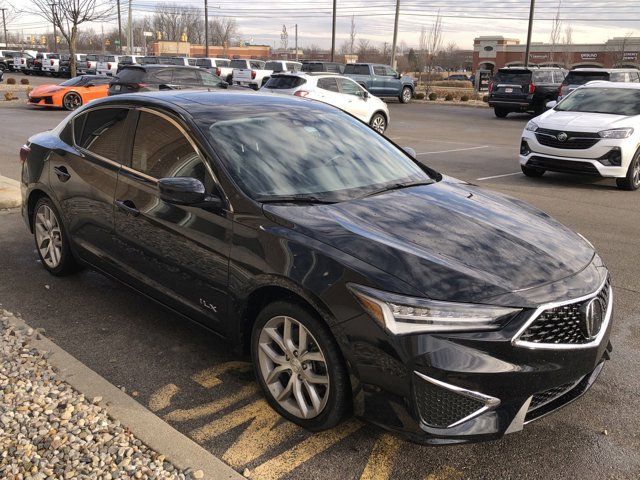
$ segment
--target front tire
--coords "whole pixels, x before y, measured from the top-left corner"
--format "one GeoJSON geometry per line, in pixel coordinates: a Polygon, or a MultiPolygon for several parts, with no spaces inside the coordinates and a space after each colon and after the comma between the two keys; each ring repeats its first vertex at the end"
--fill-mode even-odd
{"type": "Polygon", "coordinates": [[[373,115],[370,121],[370,126],[379,133],[382,134],[384,133],[387,127],[387,122],[386,117],[382,114],[378,112],[373,115]]]}
{"type": "Polygon", "coordinates": [[[42,264],[47,271],[53,275],[58,276],[64,276],[75,272],[80,268],[72,254],[69,241],[63,224],[60,216],[56,208],[50,199],[46,197],[43,197],[38,200],[33,211],[33,216],[32,221],[36,248],[42,264]]]}
{"type": "Polygon", "coordinates": [[[404,87],[401,92],[401,93],[399,97],[399,101],[404,104],[406,104],[410,102],[412,98],[413,94],[412,89],[409,87],[404,87]]]}
{"type": "Polygon", "coordinates": [[[535,167],[530,167],[523,165],[521,165],[522,172],[527,176],[530,177],[541,177],[547,171],[543,169],[535,167]]]}
{"type": "Polygon", "coordinates": [[[624,178],[620,178],[616,179],[617,186],[620,188],[631,191],[634,191],[640,188],[640,151],[635,154],[635,155],[630,164],[626,175],[624,178]]]}
{"type": "Polygon", "coordinates": [[[75,92],[68,92],[63,98],[62,104],[65,110],[72,111],[78,108],[83,104],[81,96],[75,92]]]}
{"type": "Polygon", "coordinates": [[[251,344],[251,353],[257,379],[270,405],[283,417],[311,431],[319,431],[334,427],[344,419],[351,407],[349,377],[337,343],[326,325],[317,315],[298,304],[285,301],[278,301],[268,305],[259,313],[253,328],[251,344]]]}

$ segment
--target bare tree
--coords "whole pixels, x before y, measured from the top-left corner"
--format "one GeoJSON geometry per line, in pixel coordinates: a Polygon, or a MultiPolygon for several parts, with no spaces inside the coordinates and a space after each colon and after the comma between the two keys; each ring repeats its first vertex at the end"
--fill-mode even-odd
{"type": "Polygon", "coordinates": [[[231,46],[232,39],[237,38],[239,34],[237,23],[234,18],[226,17],[214,17],[209,23],[209,30],[212,42],[211,44],[226,47],[231,46]]]}
{"type": "Polygon", "coordinates": [[[438,13],[434,22],[428,32],[426,40],[427,53],[428,57],[427,61],[428,71],[428,77],[429,79],[434,66],[434,62],[442,46],[442,20],[439,9],[438,13]]]}
{"type": "Polygon", "coordinates": [[[426,65],[428,52],[428,35],[426,27],[422,25],[419,37],[419,48],[416,56],[415,63],[416,67],[419,72],[419,79],[426,65]]]}
{"type": "Polygon", "coordinates": [[[156,33],[161,39],[171,41],[180,41],[184,33],[188,40],[197,43],[204,43],[202,33],[204,29],[203,21],[200,16],[197,10],[178,4],[161,3],[156,6],[151,22],[153,28],[156,33]]]}
{"type": "Polygon", "coordinates": [[[563,42],[563,64],[566,69],[570,68],[572,61],[572,50],[571,52],[572,44],[572,34],[573,30],[572,26],[568,24],[565,27],[563,42]]]}
{"type": "Polygon", "coordinates": [[[349,54],[353,55],[355,49],[356,39],[356,30],[355,15],[352,14],[350,27],[349,42],[349,54]]]}
{"type": "Polygon", "coordinates": [[[550,34],[550,53],[549,62],[553,63],[555,59],[555,53],[558,45],[561,39],[562,31],[562,21],[560,17],[561,11],[561,0],[559,0],[556,15],[552,23],[552,26],[550,34]]]}
{"type": "Polygon", "coordinates": [[[612,43],[611,49],[613,50],[614,66],[618,66],[626,61],[626,54],[628,50],[628,43],[629,39],[633,36],[633,32],[628,31],[623,38],[615,39],[620,41],[612,43]]]}
{"type": "Polygon", "coordinates": [[[77,43],[79,32],[78,27],[84,23],[106,21],[114,18],[114,9],[112,4],[101,0],[59,0],[52,8],[52,3],[48,0],[31,0],[35,9],[33,13],[55,24],[58,30],[67,42],[69,46],[70,60],[70,69],[72,77],[76,75],[76,59],[77,43]]]}

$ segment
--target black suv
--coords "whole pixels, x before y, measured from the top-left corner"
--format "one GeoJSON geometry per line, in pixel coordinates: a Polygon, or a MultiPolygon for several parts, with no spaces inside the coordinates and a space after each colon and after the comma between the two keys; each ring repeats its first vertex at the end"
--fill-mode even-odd
{"type": "Polygon", "coordinates": [[[301,70],[304,72],[326,72],[337,73],[341,74],[344,73],[345,65],[340,63],[333,62],[315,61],[303,61],[301,70]]]}
{"type": "Polygon", "coordinates": [[[504,118],[511,112],[533,112],[537,115],[543,113],[546,107],[546,103],[557,98],[559,88],[566,75],[566,71],[560,68],[549,67],[543,68],[508,67],[500,69],[491,82],[489,89],[489,106],[494,108],[495,115],[500,118],[504,118]]]}
{"type": "Polygon", "coordinates": [[[129,65],[124,67],[118,72],[114,82],[110,83],[109,95],[159,90],[188,89],[213,89],[227,88],[228,84],[215,75],[196,67],[146,64],[148,65],[129,65]]]}

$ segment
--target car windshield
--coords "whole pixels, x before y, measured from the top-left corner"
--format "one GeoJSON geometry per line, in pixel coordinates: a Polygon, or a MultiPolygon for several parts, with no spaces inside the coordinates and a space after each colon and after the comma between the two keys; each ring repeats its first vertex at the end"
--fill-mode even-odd
{"type": "Polygon", "coordinates": [[[526,70],[520,70],[512,71],[506,70],[508,71],[499,71],[494,79],[494,83],[519,84],[525,84],[530,82],[532,73],[526,70]]]}
{"type": "Polygon", "coordinates": [[[366,125],[339,111],[310,110],[305,103],[285,108],[274,108],[270,113],[261,113],[249,118],[239,115],[207,125],[203,118],[200,122],[233,178],[248,195],[259,201],[282,201],[301,200],[334,202],[345,201],[377,192],[386,187],[395,188],[404,183],[433,183],[431,177],[402,151],[380,135],[376,134],[366,125]]]}
{"type": "Polygon", "coordinates": [[[59,84],[61,86],[76,86],[82,84],[84,81],[84,76],[78,76],[71,78],[59,84]]]}
{"type": "Polygon", "coordinates": [[[555,107],[555,110],[562,111],[599,113],[631,116],[640,115],[640,89],[622,88],[594,88],[584,87],[576,90],[555,107]]]}
{"type": "Polygon", "coordinates": [[[583,85],[591,81],[601,80],[602,81],[609,81],[610,77],[609,73],[605,71],[601,72],[569,72],[564,81],[564,84],[569,85],[583,85]]]}

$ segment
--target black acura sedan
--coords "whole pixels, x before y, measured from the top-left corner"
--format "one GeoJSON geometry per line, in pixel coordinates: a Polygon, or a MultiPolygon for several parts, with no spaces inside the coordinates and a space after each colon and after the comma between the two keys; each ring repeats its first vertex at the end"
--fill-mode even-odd
{"type": "Polygon", "coordinates": [[[328,105],[294,97],[232,93],[172,91],[111,97],[93,102],[74,112],[54,130],[34,135],[21,150],[23,213],[45,269],[55,275],[66,275],[85,265],[115,278],[250,352],[258,381],[272,407],[286,418],[313,431],[332,427],[352,413],[422,443],[450,443],[496,439],[575,400],[590,388],[609,356],[613,296],[607,270],[589,242],[540,211],[520,201],[446,177],[417,162],[412,155],[351,116],[328,105]]]}

